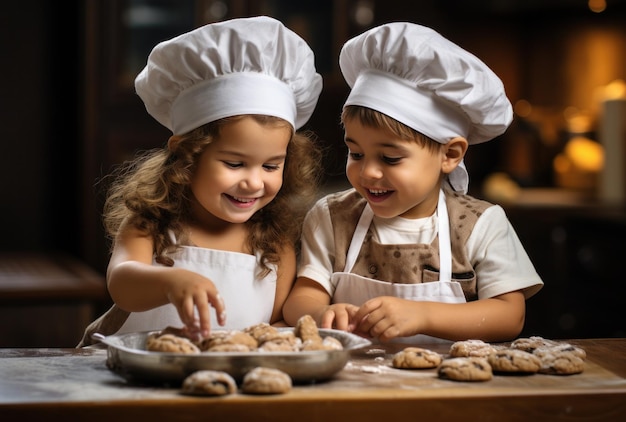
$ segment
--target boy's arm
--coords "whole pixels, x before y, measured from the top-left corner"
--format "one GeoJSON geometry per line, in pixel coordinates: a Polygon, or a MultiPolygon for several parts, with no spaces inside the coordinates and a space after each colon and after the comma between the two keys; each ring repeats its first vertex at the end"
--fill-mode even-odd
{"type": "Polygon", "coordinates": [[[355,321],[361,321],[355,331],[377,338],[382,341],[388,341],[394,338],[422,334],[454,341],[472,339],[479,339],[490,342],[511,340],[521,333],[525,318],[525,298],[520,290],[491,298],[463,303],[422,302],[392,297],[377,297],[366,302],[355,315],[355,321]]]}

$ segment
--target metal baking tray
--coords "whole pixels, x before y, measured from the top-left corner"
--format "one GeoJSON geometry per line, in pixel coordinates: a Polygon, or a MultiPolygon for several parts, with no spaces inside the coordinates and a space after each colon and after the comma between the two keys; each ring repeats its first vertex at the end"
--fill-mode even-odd
{"type": "MultiPolygon", "coordinates": [[[[145,349],[146,339],[153,331],[104,336],[100,334],[93,334],[93,338],[107,345],[107,368],[130,381],[177,384],[193,372],[200,370],[214,370],[227,372],[239,383],[246,373],[257,366],[272,367],[283,371],[291,376],[293,382],[299,384],[325,380],[331,378],[345,366],[349,359],[351,351],[370,345],[370,341],[354,334],[332,329],[318,329],[322,337],[330,336],[339,340],[343,346],[343,350],[330,350],[287,352],[206,352],[198,354],[152,352],[145,349]]],[[[280,331],[291,330],[294,328],[281,327],[280,331]]]]}

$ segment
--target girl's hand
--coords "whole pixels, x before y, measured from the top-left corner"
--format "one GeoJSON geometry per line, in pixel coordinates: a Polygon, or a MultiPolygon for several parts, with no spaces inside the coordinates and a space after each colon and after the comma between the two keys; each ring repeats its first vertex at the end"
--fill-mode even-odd
{"type": "Polygon", "coordinates": [[[418,334],[420,313],[416,311],[416,306],[420,306],[418,302],[411,301],[394,297],[383,296],[371,299],[364,303],[354,315],[355,325],[354,332],[362,336],[376,338],[382,342],[390,340],[397,337],[404,337],[418,334]]]}
{"type": "Polygon", "coordinates": [[[174,280],[166,286],[165,294],[169,301],[175,306],[182,321],[191,335],[195,337],[203,338],[208,336],[211,330],[210,307],[215,308],[218,323],[223,326],[226,321],[226,312],[224,303],[213,282],[199,274],[188,271],[184,271],[181,277],[174,280]]]}

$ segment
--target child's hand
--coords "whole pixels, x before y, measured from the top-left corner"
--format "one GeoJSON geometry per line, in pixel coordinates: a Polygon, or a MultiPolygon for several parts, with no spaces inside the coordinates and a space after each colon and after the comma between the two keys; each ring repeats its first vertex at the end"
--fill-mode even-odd
{"type": "Polygon", "coordinates": [[[332,328],[345,331],[352,331],[354,328],[353,317],[359,309],[357,306],[346,303],[340,303],[336,304],[333,304],[327,307],[324,311],[321,318],[321,328],[332,328]]]}
{"type": "Polygon", "coordinates": [[[355,325],[354,333],[368,337],[376,338],[381,341],[388,341],[397,337],[404,337],[418,334],[417,330],[419,315],[416,311],[415,302],[395,297],[384,296],[368,300],[358,310],[354,315],[355,325]]]}
{"type": "Polygon", "coordinates": [[[208,279],[196,273],[190,272],[185,272],[183,277],[172,281],[167,288],[166,295],[169,301],[175,306],[182,321],[185,325],[189,333],[195,337],[205,338],[210,334],[211,324],[210,313],[211,311],[210,306],[214,307],[219,325],[224,325],[226,321],[226,312],[224,304],[214,284],[208,279]]]}

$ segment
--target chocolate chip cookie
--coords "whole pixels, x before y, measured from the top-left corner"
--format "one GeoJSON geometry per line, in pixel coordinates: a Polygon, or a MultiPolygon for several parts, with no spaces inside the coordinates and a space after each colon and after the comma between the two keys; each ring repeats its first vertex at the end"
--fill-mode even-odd
{"type": "Polygon", "coordinates": [[[457,381],[487,381],[493,379],[493,372],[491,367],[486,358],[473,356],[471,357],[456,357],[443,360],[439,366],[437,372],[439,378],[457,381]]]}
{"type": "Polygon", "coordinates": [[[438,353],[431,350],[417,347],[406,347],[406,348],[396,353],[393,357],[392,362],[392,367],[400,369],[421,369],[436,368],[442,361],[442,356],[438,353]]]}

